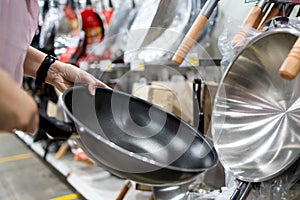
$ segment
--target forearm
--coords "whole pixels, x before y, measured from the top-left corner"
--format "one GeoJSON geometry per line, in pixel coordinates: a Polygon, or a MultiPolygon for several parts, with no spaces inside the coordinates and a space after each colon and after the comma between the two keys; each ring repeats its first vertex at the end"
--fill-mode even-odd
{"type": "MultiPolygon", "coordinates": [[[[28,49],[24,64],[24,74],[31,77],[36,78],[36,73],[46,56],[46,54],[30,46],[28,49]]],[[[45,82],[52,84],[53,84],[53,76],[61,71],[63,71],[67,64],[59,61],[55,61],[50,67],[47,74],[45,82]]]]}
{"type": "Polygon", "coordinates": [[[32,47],[29,47],[27,53],[24,64],[24,71],[25,75],[27,75],[35,78],[36,77],[36,73],[39,67],[46,56],[46,54],[32,47]]]}
{"type": "Polygon", "coordinates": [[[9,77],[9,75],[0,68],[0,93],[1,91],[0,100],[0,108],[1,112],[0,119],[0,131],[10,131],[14,129],[25,130],[23,131],[33,132],[37,129],[38,123],[37,105],[31,96],[26,93],[18,84],[9,77]]]}

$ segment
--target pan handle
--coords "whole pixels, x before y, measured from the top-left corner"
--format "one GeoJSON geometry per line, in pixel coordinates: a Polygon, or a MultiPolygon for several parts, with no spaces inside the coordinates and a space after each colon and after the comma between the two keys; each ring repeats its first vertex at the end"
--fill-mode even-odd
{"type": "Polygon", "coordinates": [[[300,37],[298,37],[298,38],[294,45],[290,51],[287,57],[284,61],[279,70],[279,75],[283,78],[289,80],[291,80],[295,78],[299,72],[300,70],[300,37]]]}
{"type": "Polygon", "coordinates": [[[208,2],[207,0],[203,8],[193,24],[184,38],[179,47],[172,58],[172,62],[179,65],[181,64],[195,42],[198,36],[204,27],[210,16],[214,10],[217,5],[219,0],[209,0],[208,2]]]}
{"type": "Polygon", "coordinates": [[[132,185],[131,181],[127,180],[123,187],[122,188],[116,199],[117,200],[123,200],[128,191],[132,185]]]}
{"type": "Polygon", "coordinates": [[[76,132],[75,127],[76,126],[72,123],[68,123],[55,119],[57,118],[49,117],[48,115],[41,111],[39,111],[39,117],[40,119],[39,124],[39,128],[45,131],[50,139],[63,140],[67,140],[72,134],[72,133],[76,132]]]}
{"type": "Polygon", "coordinates": [[[246,200],[252,188],[252,183],[250,182],[245,182],[240,180],[236,180],[238,181],[238,184],[235,190],[230,198],[230,200],[246,200]]]}
{"type": "Polygon", "coordinates": [[[263,29],[267,22],[268,22],[273,18],[277,16],[283,16],[283,10],[282,12],[283,6],[283,5],[279,3],[275,3],[270,11],[258,29],[260,32],[264,30],[263,29]]]}
{"type": "MultiPolygon", "coordinates": [[[[242,26],[245,27],[250,28],[254,28],[254,29],[258,28],[259,25],[264,15],[264,11],[266,6],[269,5],[268,0],[261,0],[251,9],[248,15],[244,21],[242,26]]],[[[241,28],[241,30],[237,32],[232,41],[232,45],[234,46],[245,40],[247,37],[247,33],[243,30],[241,28]]]]}

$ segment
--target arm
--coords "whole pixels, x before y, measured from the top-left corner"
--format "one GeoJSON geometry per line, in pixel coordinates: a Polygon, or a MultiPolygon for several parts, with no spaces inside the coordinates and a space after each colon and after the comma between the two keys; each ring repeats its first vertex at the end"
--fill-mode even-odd
{"type": "Polygon", "coordinates": [[[0,99],[0,108],[1,112],[0,119],[0,127],[1,131],[11,131],[14,129],[22,130],[23,131],[32,133],[36,131],[38,127],[38,119],[37,106],[33,98],[28,94],[13,80],[9,76],[9,75],[0,68],[0,93],[1,91],[0,99]]]}
{"type": "MultiPolygon", "coordinates": [[[[102,87],[108,87],[103,83],[90,74],[84,71],[73,65],[64,63],[59,61],[55,61],[50,67],[47,74],[46,82],[55,86],[58,90],[63,91],[68,88],[73,86],[74,84],[79,85],[87,85],[91,93],[93,93],[93,89],[97,86],[102,87]]],[[[24,65],[24,73],[32,77],[36,77],[36,72],[44,59],[46,55],[42,52],[32,47],[29,47],[25,60],[24,65]]]]}

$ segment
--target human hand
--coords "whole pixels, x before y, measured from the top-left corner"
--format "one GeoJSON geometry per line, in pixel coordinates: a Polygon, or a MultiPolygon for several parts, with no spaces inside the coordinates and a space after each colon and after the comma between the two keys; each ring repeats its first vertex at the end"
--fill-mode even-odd
{"type": "Polygon", "coordinates": [[[68,88],[73,86],[76,85],[83,85],[88,86],[88,88],[91,94],[95,94],[95,87],[101,87],[110,88],[105,84],[97,79],[92,75],[85,71],[84,71],[73,65],[60,62],[61,61],[56,61],[55,63],[51,65],[47,74],[46,82],[47,82],[53,85],[59,90],[62,92],[68,88]]]}
{"type": "Polygon", "coordinates": [[[1,93],[0,98],[0,108],[1,112],[0,119],[0,129],[3,131],[11,131],[14,129],[20,130],[29,133],[33,133],[37,131],[39,122],[38,112],[37,105],[33,98],[11,79],[4,71],[0,70],[0,89],[1,93]]]}

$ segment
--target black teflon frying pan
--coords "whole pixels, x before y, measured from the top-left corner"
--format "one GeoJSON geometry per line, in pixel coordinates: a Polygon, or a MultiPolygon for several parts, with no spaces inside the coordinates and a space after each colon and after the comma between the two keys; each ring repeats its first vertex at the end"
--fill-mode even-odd
{"type": "Polygon", "coordinates": [[[160,108],[148,102],[121,92],[113,90],[101,88],[96,88],[96,92],[95,96],[90,95],[86,87],[74,87],[64,92],[63,97],[63,107],[67,114],[74,122],[80,137],[80,141],[89,155],[99,164],[116,175],[144,184],[161,185],[189,181],[205,170],[214,166],[217,160],[217,156],[214,149],[202,135],[184,121],[160,108]]]}
{"type": "MultiPolygon", "coordinates": [[[[80,137],[79,141],[86,153],[102,167],[107,170],[116,175],[142,184],[154,186],[153,190],[156,196],[160,195],[164,197],[176,196],[181,198],[186,195],[187,184],[193,181],[199,174],[212,167],[216,164],[218,158],[215,150],[212,145],[208,142],[204,136],[181,119],[157,106],[143,100],[115,90],[100,88],[96,88],[95,96],[91,95],[86,87],[72,87],[63,93],[63,109],[74,123],[80,137]],[[176,192],[174,188],[168,192],[164,189],[169,186],[177,186],[176,192]]],[[[50,136],[52,131],[47,129],[50,136]]]]}

